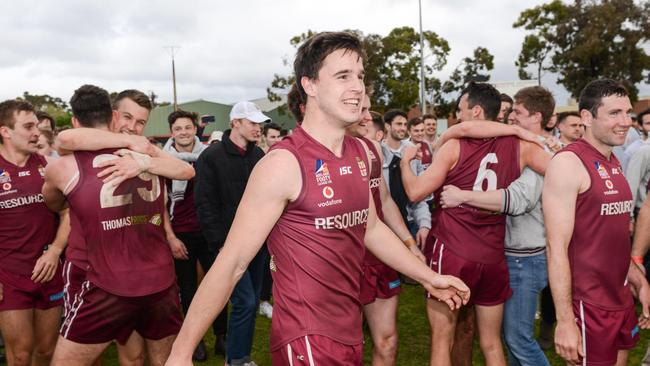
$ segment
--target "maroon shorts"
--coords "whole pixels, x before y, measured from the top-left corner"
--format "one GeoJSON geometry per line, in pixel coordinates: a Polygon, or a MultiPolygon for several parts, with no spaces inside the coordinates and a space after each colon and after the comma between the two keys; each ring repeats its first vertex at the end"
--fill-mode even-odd
{"type": "MultiPolygon", "coordinates": [[[[506,302],[508,298],[512,295],[512,291],[509,285],[509,275],[507,263],[505,256],[501,262],[493,264],[480,263],[467,260],[459,256],[451,250],[446,249],[444,244],[430,236],[430,240],[434,240],[432,250],[427,251],[427,260],[431,269],[439,274],[455,276],[463,281],[471,290],[471,294],[468,305],[495,306],[506,302]]],[[[427,299],[431,295],[427,293],[427,299]]]]}
{"type": "Polygon", "coordinates": [[[0,268],[0,282],[3,287],[3,296],[0,302],[0,311],[12,310],[35,309],[44,310],[63,305],[63,282],[61,276],[61,266],[59,265],[53,278],[48,282],[40,284],[34,283],[29,276],[23,276],[4,271],[0,268]]]}
{"type": "Polygon", "coordinates": [[[76,295],[60,331],[61,336],[73,342],[85,344],[97,344],[116,340],[121,344],[125,344],[132,332],[136,331],[146,339],[158,340],[178,333],[182,324],[182,316],[179,298],[178,288],[175,284],[163,291],[150,295],[138,297],[124,297],[111,294],[98,287],[86,279],[76,295]]]}
{"type": "Polygon", "coordinates": [[[69,261],[65,261],[63,268],[63,279],[64,285],[63,290],[64,318],[71,311],[72,305],[76,301],[76,298],[81,290],[82,285],[86,279],[86,271],[73,264],[69,261]]]}
{"type": "Polygon", "coordinates": [[[397,272],[385,264],[381,263],[382,264],[363,265],[363,275],[361,283],[361,292],[360,299],[363,305],[365,305],[373,302],[377,299],[387,299],[397,295],[401,292],[401,282],[397,272]]]}
{"type": "Polygon", "coordinates": [[[353,345],[346,345],[335,341],[325,336],[317,335],[308,335],[296,339],[272,352],[272,365],[285,366],[327,365],[330,366],[359,366],[363,365],[363,344],[353,345]]]}
{"type": "Polygon", "coordinates": [[[573,310],[576,317],[576,322],[581,332],[583,341],[583,352],[586,356],[583,365],[612,365],[616,363],[618,350],[632,349],[639,339],[639,329],[634,304],[626,309],[613,311],[602,309],[596,306],[580,301],[573,301],[573,310]]]}

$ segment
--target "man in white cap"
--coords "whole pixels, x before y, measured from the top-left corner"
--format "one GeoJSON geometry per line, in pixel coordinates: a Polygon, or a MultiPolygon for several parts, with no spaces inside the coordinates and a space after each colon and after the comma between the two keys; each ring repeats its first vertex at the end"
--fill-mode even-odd
{"type": "MultiPolygon", "coordinates": [[[[249,177],[256,163],[263,157],[264,153],[256,144],[261,138],[261,123],[270,121],[269,117],[265,116],[256,105],[250,102],[237,102],[230,111],[231,129],[224,132],[221,142],[210,145],[200,156],[196,163],[195,202],[202,232],[209,246],[218,252],[224,244],[249,177]]],[[[260,251],[247,267],[246,271],[234,288],[230,300],[232,307],[226,338],[226,356],[228,365],[256,365],[250,360],[255,324],[255,319],[261,287],[265,252],[260,251]]],[[[225,321],[227,312],[225,308],[219,317],[225,321]]]]}

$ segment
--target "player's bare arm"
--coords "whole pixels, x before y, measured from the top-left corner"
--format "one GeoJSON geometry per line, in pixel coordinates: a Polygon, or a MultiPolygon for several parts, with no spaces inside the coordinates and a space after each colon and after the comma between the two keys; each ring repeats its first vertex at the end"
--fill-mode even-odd
{"type": "MultiPolygon", "coordinates": [[[[642,206],[637,217],[636,222],[633,243],[631,254],[633,258],[643,258],[650,247],[650,196],[647,197],[642,206]]],[[[641,263],[639,267],[644,269],[641,263]]]]}
{"type": "Polygon", "coordinates": [[[153,150],[154,147],[145,136],[130,135],[91,128],[80,127],[80,128],[69,129],[61,132],[57,135],[57,141],[60,155],[66,155],[74,151],[94,151],[102,149],[115,148],[124,148],[150,155],[156,154],[153,150]]]}
{"type": "Polygon", "coordinates": [[[46,206],[53,212],[59,212],[68,206],[65,195],[66,189],[70,190],[76,183],[76,179],[73,179],[77,168],[76,161],[72,155],[66,155],[54,161],[46,166],[45,171],[44,184],[42,190],[46,206]]]}
{"type": "Polygon", "coordinates": [[[631,286],[632,292],[641,304],[641,314],[639,317],[639,327],[643,329],[650,329],[650,286],[647,281],[644,274],[635,263],[631,261],[630,264],[627,276],[628,282],[631,286]]]}
{"type": "Polygon", "coordinates": [[[36,283],[42,283],[50,281],[54,276],[59,263],[60,256],[65,249],[70,231],[70,224],[69,209],[64,209],[58,213],[60,218],[56,235],[52,243],[49,245],[47,250],[40,256],[35,265],[33,270],[31,279],[36,283]]]}
{"type": "Polygon", "coordinates": [[[231,292],[253,258],[259,250],[288,203],[296,199],[300,193],[302,185],[302,176],[298,162],[292,154],[285,150],[274,150],[265,156],[254,168],[245,191],[223,248],[198,289],[166,365],[191,365],[192,353],[201,338],[228,300],[231,292]],[[276,174],[281,170],[283,174],[276,174]]]}
{"type": "Polygon", "coordinates": [[[573,232],[575,221],[575,209],[578,194],[588,189],[590,182],[589,177],[578,157],[571,153],[565,153],[556,156],[549,165],[546,174],[543,192],[543,209],[547,240],[548,276],[557,315],[557,326],[555,336],[555,344],[556,352],[568,362],[577,363],[582,353],[582,341],[580,331],[575,322],[575,318],[572,307],[571,273],[568,252],[568,248],[573,232]]]}
{"type": "Polygon", "coordinates": [[[392,268],[418,281],[436,298],[444,302],[453,310],[458,309],[469,301],[470,290],[458,277],[438,275],[422,262],[410,254],[407,248],[402,244],[397,236],[381,221],[377,217],[372,196],[369,197],[370,206],[366,232],[364,240],[366,247],[380,260],[392,268]]]}
{"type": "Polygon", "coordinates": [[[402,159],[400,163],[402,179],[405,191],[410,201],[413,202],[421,201],[436,190],[443,184],[448,172],[454,167],[458,160],[460,149],[460,145],[458,139],[452,139],[442,145],[433,158],[432,163],[421,176],[416,176],[410,169],[410,161],[415,158],[417,148],[413,147],[405,148],[402,154],[402,159]]]}
{"type": "Polygon", "coordinates": [[[540,146],[527,141],[520,140],[520,168],[523,172],[524,167],[528,167],[539,174],[544,175],[548,165],[551,160],[551,156],[540,146]]]}
{"type": "Polygon", "coordinates": [[[489,191],[480,191],[463,190],[453,185],[445,185],[441,193],[440,198],[442,208],[452,208],[464,205],[470,205],[479,208],[495,212],[501,212],[502,208],[502,200],[503,190],[501,189],[489,191]]]}
{"type": "Polygon", "coordinates": [[[470,138],[487,138],[505,136],[516,136],[523,140],[531,142],[543,147],[543,144],[535,133],[532,132],[515,125],[508,125],[501,123],[490,121],[476,120],[478,121],[468,121],[457,124],[451,127],[442,134],[436,142],[435,148],[442,146],[446,142],[451,139],[470,138]]]}

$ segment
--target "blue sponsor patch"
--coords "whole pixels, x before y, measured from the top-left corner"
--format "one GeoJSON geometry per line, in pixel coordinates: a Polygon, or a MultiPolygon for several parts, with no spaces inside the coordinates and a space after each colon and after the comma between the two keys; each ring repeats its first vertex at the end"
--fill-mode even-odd
{"type": "Polygon", "coordinates": [[[632,329],[631,334],[631,336],[634,337],[639,333],[639,326],[637,325],[632,329]]]}
{"type": "Polygon", "coordinates": [[[400,286],[401,282],[400,279],[398,279],[389,283],[389,289],[394,289],[400,286]]]}
{"type": "Polygon", "coordinates": [[[62,299],[64,294],[63,291],[49,296],[49,301],[56,301],[62,299]]]}

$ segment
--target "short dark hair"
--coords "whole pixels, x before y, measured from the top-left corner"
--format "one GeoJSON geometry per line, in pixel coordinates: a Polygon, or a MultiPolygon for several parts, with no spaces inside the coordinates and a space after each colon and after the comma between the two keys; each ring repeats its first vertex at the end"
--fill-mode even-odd
{"type": "Polygon", "coordinates": [[[295,118],[296,122],[301,123],[304,118],[304,107],[305,103],[298,89],[297,83],[294,83],[291,88],[287,96],[287,104],[290,111],[295,118]]]}
{"type": "Polygon", "coordinates": [[[351,33],[347,32],[322,32],[314,35],[305,41],[298,49],[294,63],[294,71],[298,90],[303,100],[306,102],[307,96],[301,84],[302,77],[307,77],[311,79],[317,79],[319,70],[320,70],[325,59],[328,55],[338,50],[343,50],[356,53],[361,59],[365,59],[365,54],[362,43],[358,37],[351,33]]]}
{"type": "Polygon", "coordinates": [[[530,86],[532,87],[527,87],[520,90],[515,94],[514,99],[518,104],[522,104],[530,114],[540,113],[542,118],[541,127],[544,128],[552,116],[555,108],[555,101],[551,92],[546,88],[539,86],[530,86]]]}
{"type": "Polygon", "coordinates": [[[105,90],[96,86],[86,84],[75,90],[70,102],[73,115],[80,123],[84,127],[90,127],[94,128],[99,126],[111,124],[112,116],[112,108],[109,93],[105,90]]]}
{"type": "Polygon", "coordinates": [[[196,114],[198,113],[181,110],[180,109],[171,113],[168,117],[168,122],[171,130],[172,125],[176,122],[177,119],[182,118],[189,118],[192,122],[192,124],[196,127],[198,127],[197,121],[198,115],[196,114]]]}
{"type": "Polygon", "coordinates": [[[400,116],[406,119],[408,119],[407,113],[401,110],[397,109],[391,109],[386,112],[383,116],[384,123],[391,124],[396,117],[400,116]]]}
{"type": "Polygon", "coordinates": [[[120,101],[127,98],[131,100],[140,106],[150,111],[152,110],[153,106],[149,97],[144,93],[138,90],[132,89],[128,89],[121,92],[114,98],[113,103],[113,109],[118,110],[120,101]]]}
{"type": "Polygon", "coordinates": [[[374,111],[370,111],[370,113],[372,117],[372,122],[375,128],[379,131],[380,131],[384,132],[385,128],[385,125],[383,120],[383,116],[379,113],[374,111]]]}
{"type": "Polygon", "coordinates": [[[266,123],[263,127],[263,135],[266,136],[268,135],[268,131],[272,129],[273,130],[277,130],[275,131],[281,132],[282,130],[280,126],[272,122],[268,123],[266,123]]]}
{"type": "Polygon", "coordinates": [[[602,98],[614,95],[621,97],[628,97],[629,93],[623,84],[612,79],[597,79],[587,84],[581,92],[579,99],[579,111],[586,110],[591,111],[592,116],[596,117],[598,108],[602,105],[602,98]]]}
{"type": "Polygon", "coordinates": [[[638,121],[643,122],[643,117],[646,115],[650,115],[650,108],[647,109],[639,113],[637,119],[638,117],[638,121]]]}
{"type": "Polygon", "coordinates": [[[568,111],[566,112],[562,112],[558,113],[557,118],[557,123],[558,125],[564,122],[568,117],[573,116],[579,118],[581,118],[580,114],[578,112],[574,111],[568,111]]]}
{"type": "Polygon", "coordinates": [[[407,129],[409,130],[413,127],[418,125],[424,123],[424,121],[422,118],[418,117],[415,117],[408,120],[407,125],[407,129]]]}
{"type": "Polygon", "coordinates": [[[478,105],[483,109],[485,117],[488,120],[495,121],[499,113],[501,105],[500,94],[495,87],[487,83],[479,83],[471,81],[460,94],[459,101],[462,96],[466,94],[468,95],[468,105],[470,109],[478,105]]]}
{"type": "Polygon", "coordinates": [[[51,146],[54,144],[54,140],[55,136],[53,132],[49,130],[45,129],[41,129],[39,130],[41,135],[44,136],[50,146],[51,146]]]}
{"type": "Polygon", "coordinates": [[[504,93],[501,93],[500,96],[500,101],[502,102],[506,102],[512,105],[514,102],[512,98],[508,95],[504,93]]]}
{"type": "Polygon", "coordinates": [[[55,131],[56,127],[54,118],[49,114],[47,112],[41,111],[36,111],[36,116],[39,122],[41,122],[45,119],[49,120],[50,127],[52,131],[55,131]]]}
{"type": "Polygon", "coordinates": [[[429,119],[433,119],[437,121],[437,117],[433,114],[424,114],[421,118],[423,121],[429,119]]]}
{"type": "MultiPolygon", "coordinates": [[[[16,123],[15,114],[22,111],[26,112],[30,112],[34,113],[35,110],[32,104],[26,101],[19,99],[12,99],[10,100],[6,100],[0,103],[0,127],[5,126],[11,129],[13,129],[16,123]]],[[[1,135],[0,137],[0,143],[4,142],[3,141],[1,135]]]]}

